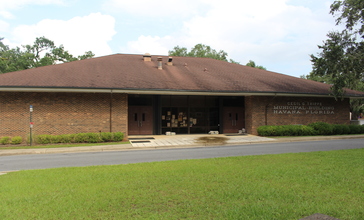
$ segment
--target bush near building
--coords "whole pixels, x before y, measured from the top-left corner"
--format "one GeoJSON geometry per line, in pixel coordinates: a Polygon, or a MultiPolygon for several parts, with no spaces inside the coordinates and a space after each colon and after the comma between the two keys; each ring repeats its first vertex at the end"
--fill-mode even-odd
{"type": "Polygon", "coordinates": [[[35,138],[35,142],[38,144],[48,144],[69,143],[91,143],[112,142],[118,142],[123,140],[124,136],[125,135],[121,132],[103,132],[99,133],[81,133],[75,134],[53,135],[37,135],[35,138]]]}
{"type": "MultiPolygon", "coordinates": [[[[114,142],[118,142],[122,141],[124,137],[124,133],[120,132],[102,132],[100,133],[82,133],[74,134],[52,135],[38,135],[34,136],[34,140],[36,144],[49,144],[70,143],[91,143],[114,142]]],[[[23,141],[22,137],[18,136],[10,138],[6,136],[0,138],[0,144],[4,145],[8,145],[10,144],[14,145],[21,144],[23,141]]]]}
{"type": "Polygon", "coordinates": [[[316,122],[306,125],[287,125],[271,126],[267,125],[258,127],[257,131],[259,136],[304,136],[325,135],[333,135],[356,134],[364,134],[364,125],[354,125],[334,124],[330,124],[323,122],[316,122]]]}
{"type": "Polygon", "coordinates": [[[22,137],[18,136],[10,138],[11,137],[6,136],[5,137],[1,137],[0,140],[0,144],[5,145],[11,144],[15,145],[17,144],[21,144],[23,140],[22,141],[22,137]]]}

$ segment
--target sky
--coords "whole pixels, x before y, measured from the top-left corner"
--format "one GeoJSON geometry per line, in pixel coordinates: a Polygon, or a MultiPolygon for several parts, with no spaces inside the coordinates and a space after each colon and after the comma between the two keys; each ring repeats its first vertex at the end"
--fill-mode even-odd
{"type": "Polygon", "coordinates": [[[4,38],[3,43],[11,48],[33,43],[37,37],[45,37],[55,42],[57,46],[62,45],[72,54],[76,56],[81,55],[88,51],[92,51],[98,57],[117,53],[128,54],[138,54],[165,55],[176,46],[185,47],[189,50],[197,44],[205,44],[218,51],[223,50],[228,53],[228,59],[232,59],[244,65],[252,59],[258,65],[262,65],[271,71],[298,77],[309,74],[312,69],[310,54],[316,54],[320,52],[317,46],[322,44],[328,32],[341,29],[335,25],[335,18],[329,14],[330,6],[334,0],[187,0],[180,1],[168,0],[22,0],[0,0],[0,38],[4,38]]]}

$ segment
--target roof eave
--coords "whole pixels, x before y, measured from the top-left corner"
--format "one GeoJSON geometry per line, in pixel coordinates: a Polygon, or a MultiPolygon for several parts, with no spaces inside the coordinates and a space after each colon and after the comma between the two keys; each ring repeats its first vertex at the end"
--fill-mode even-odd
{"type": "MultiPolygon", "coordinates": [[[[45,87],[0,87],[0,92],[52,92],[81,93],[120,93],[133,94],[166,95],[198,95],[221,96],[268,96],[307,97],[333,97],[333,95],[328,93],[327,94],[321,93],[301,93],[279,92],[252,91],[213,91],[183,90],[143,89],[132,89],[128,88],[124,89],[104,88],[83,88],[45,87]]],[[[364,99],[364,94],[363,96],[357,95],[350,95],[346,94],[343,98],[360,99],[364,99]]]]}

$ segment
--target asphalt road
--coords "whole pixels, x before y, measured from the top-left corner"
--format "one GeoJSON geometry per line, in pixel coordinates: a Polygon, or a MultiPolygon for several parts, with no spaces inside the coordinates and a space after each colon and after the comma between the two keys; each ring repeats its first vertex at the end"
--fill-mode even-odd
{"type": "Polygon", "coordinates": [[[60,167],[76,167],[100,165],[110,165],[136,163],[173,160],[210,158],[235,156],[254,155],[272,154],[291,153],[334,150],[364,148],[364,139],[346,139],[344,140],[331,140],[303,142],[278,143],[258,144],[244,145],[191,148],[169,149],[139,150],[104,152],[80,153],[47,154],[4,156],[0,157],[0,172],[5,171],[55,168],[60,167]]]}

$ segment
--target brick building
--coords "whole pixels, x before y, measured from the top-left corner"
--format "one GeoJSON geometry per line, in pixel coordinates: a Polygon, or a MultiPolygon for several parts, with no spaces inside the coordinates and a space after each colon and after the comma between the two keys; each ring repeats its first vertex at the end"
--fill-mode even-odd
{"type": "Polygon", "coordinates": [[[170,130],[179,134],[200,134],[215,131],[222,133],[235,133],[244,127],[250,134],[256,134],[257,127],[264,125],[305,124],[318,121],[345,124],[349,123],[349,98],[364,98],[364,93],[347,89],[345,99],[337,101],[330,95],[329,85],[245,66],[206,58],[178,57],[156,57],[148,55],[132,55],[116,54],[108,56],[25,70],[0,75],[0,136],[14,136],[19,135],[25,137],[29,134],[29,125],[32,121],[34,134],[64,134],[71,133],[120,131],[130,135],[147,134],[164,134],[170,130]],[[32,105],[34,110],[30,118],[29,106],[32,105]]]}

